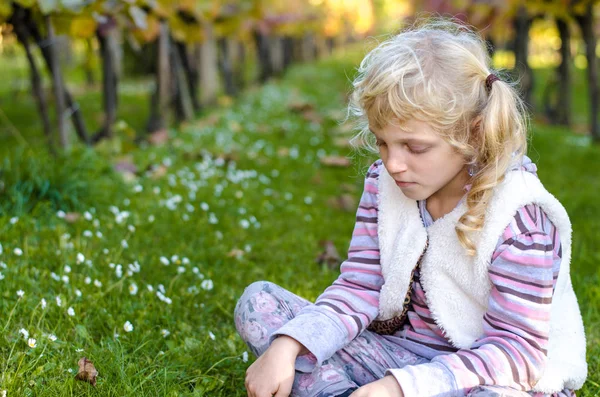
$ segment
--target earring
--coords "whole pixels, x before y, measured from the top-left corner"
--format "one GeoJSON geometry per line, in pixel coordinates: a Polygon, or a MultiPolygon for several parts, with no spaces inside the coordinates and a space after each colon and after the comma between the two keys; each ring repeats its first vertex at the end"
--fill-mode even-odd
{"type": "Polygon", "coordinates": [[[478,171],[475,165],[473,164],[471,164],[468,168],[468,173],[470,177],[474,176],[477,172],[478,171]]]}

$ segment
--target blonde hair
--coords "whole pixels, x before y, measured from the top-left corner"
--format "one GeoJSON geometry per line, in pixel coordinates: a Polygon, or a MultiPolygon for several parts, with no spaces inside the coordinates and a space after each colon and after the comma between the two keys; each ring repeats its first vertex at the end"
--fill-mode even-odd
{"type": "Polygon", "coordinates": [[[354,118],[358,131],[350,143],[356,148],[364,147],[371,152],[379,153],[368,125],[380,129],[393,122],[414,119],[426,122],[462,156],[470,167],[476,167],[466,199],[467,210],[456,226],[457,238],[470,256],[477,251],[471,235],[482,228],[485,218],[486,207],[496,186],[504,179],[504,175],[515,160],[520,160],[527,150],[527,131],[528,117],[524,104],[515,88],[516,83],[510,83],[504,74],[499,81],[494,82],[489,93],[485,86],[487,76],[492,72],[500,77],[499,70],[493,70],[484,40],[469,27],[446,18],[419,19],[415,24],[385,40],[367,54],[360,64],[348,105],[348,118],[354,118]]]}

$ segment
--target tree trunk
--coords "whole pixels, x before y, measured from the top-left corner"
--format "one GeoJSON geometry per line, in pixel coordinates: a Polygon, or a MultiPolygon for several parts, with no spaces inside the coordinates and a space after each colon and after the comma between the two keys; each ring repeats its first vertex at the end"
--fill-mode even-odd
{"type": "Polygon", "coordinates": [[[600,99],[600,95],[598,83],[598,59],[596,55],[596,38],[594,35],[594,17],[592,3],[589,1],[585,14],[576,16],[576,19],[580,27],[585,43],[586,49],[587,69],[590,109],[590,131],[594,141],[600,142],[600,127],[598,122],[600,107],[599,109],[600,99]]]}
{"type": "Polygon", "coordinates": [[[521,81],[521,94],[523,99],[529,107],[529,111],[533,111],[534,107],[532,100],[532,94],[534,81],[532,71],[528,63],[529,30],[531,23],[531,19],[528,15],[526,7],[521,5],[514,20],[515,36],[514,50],[515,54],[515,69],[521,81]]]}
{"type": "Polygon", "coordinates": [[[556,113],[556,122],[561,125],[569,126],[571,121],[570,119],[571,99],[571,79],[570,66],[571,62],[570,41],[571,40],[568,22],[567,20],[560,18],[556,21],[561,40],[561,46],[560,50],[561,58],[561,63],[558,68],[558,93],[556,113]]]}
{"type": "MultiPolygon", "coordinates": [[[[185,84],[187,84],[187,89],[191,101],[191,105],[194,113],[200,110],[200,103],[198,97],[198,71],[197,64],[194,60],[194,57],[189,54],[185,43],[177,41],[174,41],[176,50],[180,59],[185,78],[185,84]]],[[[198,47],[194,47],[195,52],[198,47]]]]}
{"type": "MultiPolygon", "coordinates": [[[[54,63],[52,53],[49,46],[41,44],[47,40],[47,38],[43,38],[29,10],[27,10],[26,19],[24,22],[24,27],[34,39],[41,52],[47,67],[52,76],[54,73],[53,65],[54,63]]],[[[80,109],[78,104],[74,102],[68,90],[64,87],[62,87],[67,104],[71,110],[72,114],[72,119],[75,130],[78,136],[86,145],[90,145],[91,142],[86,129],[80,109]]],[[[13,4],[14,8],[18,7],[15,2],[13,4]]]]}
{"type": "Polygon", "coordinates": [[[219,51],[218,61],[219,59],[219,69],[223,78],[224,83],[225,93],[230,96],[234,96],[237,91],[233,81],[233,73],[231,63],[229,47],[229,43],[226,37],[222,37],[217,40],[219,51]]]}
{"type": "Polygon", "coordinates": [[[201,96],[201,102],[206,105],[214,103],[216,100],[217,94],[219,87],[219,78],[217,62],[218,52],[214,35],[214,29],[212,25],[206,24],[204,27],[205,39],[201,46],[200,59],[199,58],[200,70],[200,86],[202,87],[201,96]]]}
{"type": "Polygon", "coordinates": [[[234,80],[234,85],[239,89],[243,89],[246,85],[246,77],[245,73],[246,69],[246,48],[244,42],[241,40],[237,40],[232,43],[235,47],[235,55],[233,60],[234,80]]]}
{"type": "Polygon", "coordinates": [[[34,57],[31,51],[31,47],[29,42],[30,38],[29,34],[22,20],[24,11],[23,9],[17,9],[9,21],[14,27],[16,35],[18,40],[24,47],[30,68],[32,94],[36,102],[42,121],[44,133],[49,149],[52,154],[56,154],[55,144],[52,135],[52,130],[48,112],[47,100],[42,86],[40,74],[34,57]]]}
{"type": "Polygon", "coordinates": [[[257,57],[260,65],[259,80],[260,83],[263,83],[270,78],[273,74],[273,72],[269,50],[270,50],[269,45],[268,37],[257,30],[254,30],[254,35],[257,51],[257,57]]]}
{"type": "Polygon", "coordinates": [[[151,108],[150,117],[147,125],[147,129],[149,133],[166,128],[166,120],[168,120],[168,111],[171,101],[170,76],[169,31],[166,21],[160,21],[158,41],[156,80],[156,89],[151,99],[151,108]]]}
{"type": "Polygon", "coordinates": [[[66,150],[69,144],[68,136],[68,132],[65,127],[65,99],[61,72],[60,68],[58,55],[55,49],[54,43],[56,38],[50,16],[46,16],[45,20],[48,33],[48,42],[51,43],[48,47],[51,55],[53,86],[56,105],[56,109],[58,130],[61,147],[66,150]]]}
{"type": "Polygon", "coordinates": [[[118,82],[116,66],[115,42],[116,38],[114,34],[115,27],[108,27],[104,29],[100,27],[97,32],[97,36],[100,46],[100,50],[102,62],[103,78],[103,101],[105,116],[103,125],[92,140],[95,143],[104,138],[111,138],[113,135],[113,126],[116,121],[117,114],[118,94],[117,90],[118,82]]]}
{"type": "MultiPolygon", "coordinates": [[[[170,56],[171,54],[173,98],[175,99],[175,109],[178,122],[186,121],[192,119],[194,114],[188,82],[184,68],[181,54],[176,44],[171,46],[170,56]]],[[[171,36],[170,41],[172,43],[176,43],[174,39],[171,36]]],[[[184,45],[183,50],[185,57],[185,47],[184,45]]]]}
{"type": "Polygon", "coordinates": [[[283,66],[284,70],[288,68],[293,62],[293,41],[291,37],[289,36],[284,36],[283,39],[283,66]]]}
{"type": "Polygon", "coordinates": [[[269,51],[271,64],[271,68],[274,75],[282,75],[284,68],[284,59],[283,38],[279,36],[269,36],[269,51]]]}

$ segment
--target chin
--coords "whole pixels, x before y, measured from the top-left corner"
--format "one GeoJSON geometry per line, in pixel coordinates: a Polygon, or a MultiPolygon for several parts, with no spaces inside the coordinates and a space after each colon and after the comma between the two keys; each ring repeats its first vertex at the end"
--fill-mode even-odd
{"type": "Polygon", "coordinates": [[[414,200],[424,200],[429,196],[421,192],[416,192],[408,189],[404,190],[401,189],[402,193],[408,198],[414,200]]]}

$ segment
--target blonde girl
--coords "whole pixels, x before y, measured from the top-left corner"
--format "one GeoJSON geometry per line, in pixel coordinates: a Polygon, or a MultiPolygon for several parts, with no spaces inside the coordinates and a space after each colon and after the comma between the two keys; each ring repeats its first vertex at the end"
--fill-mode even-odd
{"type": "Polygon", "coordinates": [[[247,287],[234,310],[237,331],[258,358],[247,370],[245,385],[250,397],[317,396],[574,396],[587,377],[583,323],[570,279],[571,225],[564,207],[544,187],[536,175],[536,167],[526,155],[526,111],[514,87],[494,71],[482,38],[466,26],[444,19],[421,22],[387,39],[365,56],[354,83],[349,109],[359,126],[356,138],[381,156],[368,169],[347,259],[342,263],[339,277],[312,303],[268,281],[258,281],[247,287]]]}

